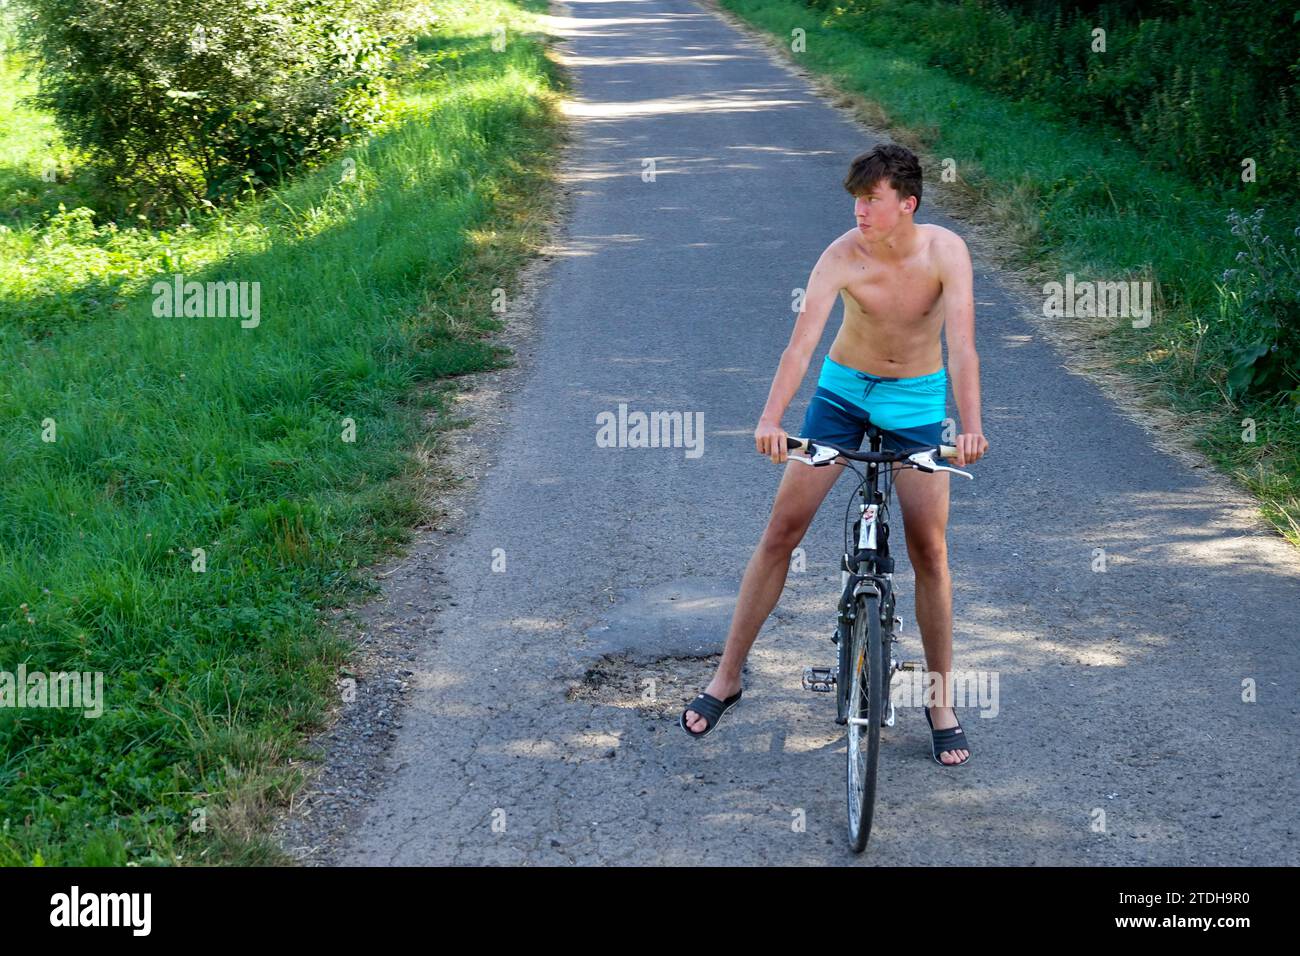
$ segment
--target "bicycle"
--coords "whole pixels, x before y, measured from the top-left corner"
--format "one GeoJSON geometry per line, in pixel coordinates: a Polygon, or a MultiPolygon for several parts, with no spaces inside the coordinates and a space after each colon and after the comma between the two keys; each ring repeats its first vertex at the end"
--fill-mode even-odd
{"type": "Polygon", "coordinates": [[[868,426],[869,452],[843,448],[824,441],[787,436],[787,449],[807,451],[808,459],[790,455],[790,459],[821,468],[835,463],[852,469],[861,479],[850,497],[845,516],[845,545],[841,561],[841,590],[836,631],[831,641],[839,648],[835,668],[805,667],[802,687],[815,692],[836,692],[837,724],[847,726],[847,782],[849,842],[854,852],[863,852],[869,837],[874,809],[882,726],[895,726],[894,701],[887,699],[895,671],[925,669],[922,662],[898,662],[893,653],[902,622],[894,613],[896,597],[892,581],[894,563],[889,551],[888,509],[895,463],[932,473],[943,469],[973,479],[968,472],[934,462],[933,453],[955,458],[958,449],[947,444],[899,452],[882,450],[882,433],[877,426],[868,426]],[[849,517],[855,499],[862,498],[850,538],[849,517]],[[880,486],[880,465],[888,465],[883,491],[880,486]],[[866,464],[866,475],[853,465],[854,461],[866,464]]]}

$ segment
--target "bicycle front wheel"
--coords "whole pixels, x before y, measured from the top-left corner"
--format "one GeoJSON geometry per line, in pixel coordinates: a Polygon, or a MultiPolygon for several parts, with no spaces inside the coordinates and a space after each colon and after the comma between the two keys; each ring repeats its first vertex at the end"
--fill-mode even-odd
{"type": "Polygon", "coordinates": [[[850,844],[854,852],[862,852],[868,840],[872,823],[877,783],[881,729],[886,703],[885,679],[888,672],[887,648],[884,644],[880,621],[878,597],[872,591],[857,596],[851,643],[847,735],[847,786],[849,833],[850,844]]]}

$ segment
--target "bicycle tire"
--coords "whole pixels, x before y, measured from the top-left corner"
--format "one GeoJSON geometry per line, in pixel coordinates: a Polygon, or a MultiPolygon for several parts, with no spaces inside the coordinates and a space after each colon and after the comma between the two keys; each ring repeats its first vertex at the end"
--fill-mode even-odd
{"type": "Polygon", "coordinates": [[[884,644],[879,612],[879,600],[876,594],[868,591],[855,599],[856,613],[852,630],[849,683],[846,786],[848,805],[848,829],[850,846],[854,852],[862,852],[868,841],[873,820],[878,776],[881,731],[886,691],[884,681],[888,671],[887,648],[884,644]],[[866,725],[853,723],[853,718],[866,718],[866,725]]]}

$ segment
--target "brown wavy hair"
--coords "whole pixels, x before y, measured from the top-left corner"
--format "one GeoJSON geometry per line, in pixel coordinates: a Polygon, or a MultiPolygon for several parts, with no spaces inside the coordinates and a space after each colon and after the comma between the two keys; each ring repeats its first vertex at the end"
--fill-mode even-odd
{"type": "Polygon", "coordinates": [[[860,154],[853,159],[844,182],[845,189],[854,197],[869,192],[879,181],[887,179],[891,187],[903,198],[916,196],[918,210],[922,194],[922,168],[919,160],[913,152],[905,147],[894,143],[878,144],[869,151],[860,154]]]}

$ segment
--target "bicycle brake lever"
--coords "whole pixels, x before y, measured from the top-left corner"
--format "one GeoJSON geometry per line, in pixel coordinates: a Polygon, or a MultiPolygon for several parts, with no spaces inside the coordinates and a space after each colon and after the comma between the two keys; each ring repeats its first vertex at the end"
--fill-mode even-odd
{"type": "Polygon", "coordinates": [[[815,452],[811,458],[805,455],[794,453],[787,454],[788,459],[800,462],[813,467],[825,466],[838,457],[839,453],[835,450],[823,445],[814,444],[815,452]]]}
{"type": "Polygon", "coordinates": [[[908,456],[908,460],[923,470],[931,473],[943,470],[952,472],[973,480],[973,476],[968,472],[949,466],[937,464],[928,452],[918,452],[908,456]]]}
{"type": "Polygon", "coordinates": [[[973,480],[973,475],[968,472],[953,467],[938,465],[936,464],[934,471],[949,471],[973,480]]]}

